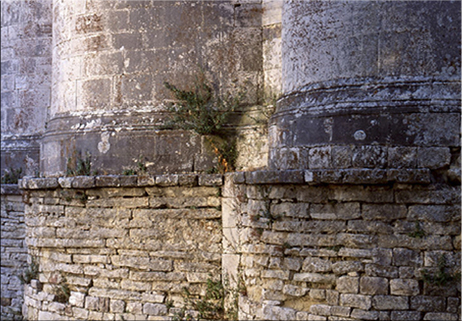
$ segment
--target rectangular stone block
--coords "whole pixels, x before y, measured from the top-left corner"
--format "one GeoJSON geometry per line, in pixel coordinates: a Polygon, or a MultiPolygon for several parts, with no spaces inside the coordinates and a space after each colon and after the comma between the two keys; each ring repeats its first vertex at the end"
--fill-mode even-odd
{"type": "Polygon", "coordinates": [[[167,312],[167,308],[164,304],[150,303],[145,303],[143,306],[143,313],[145,314],[158,316],[162,315],[166,315],[168,311],[167,312]]]}
{"type": "Polygon", "coordinates": [[[132,291],[113,289],[106,289],[93,287],[89,289],[89,293],[88,293],[90,296],[106,298],[122,300],[126,300],[126,298],[130,298],[132,300],[137,300],[137,301],[141,300],[141,295],[140,293],[136,291],[132,291]]]}
{"type": "Polygon", "coordinates": [[[372,305],[374,309],[379,310],[405,310],[409,309],[409,298],[404,296],[397,296],[381,295],[377,295],[372,298],[372,305]]]}
{"type": "Polygon", "coordinates": [[[410,309],[415,311],[432,312],[444,312],[445,310],[445,300],[443,297],[429,296],[415,296],[410,298],[410,309]]]}
{"type": "Polygon", "coordinates": [[[365,220],[375,220],[390,221],[398,219],[405,218],[407,214],[407,210],[405,206],[401,205],[390,204],[372,205],[364,204],[363,207],[362,215],[365,220]]]}
{"type": "Polygon", "coordinates": [[[393,229],[392,225],[381,221],[376,221],[356,220],[349,220],[348,223],[347,230],[350,232],[364,233],[364,232],[372,234],[377,234],[375,233],[384,234],[388,234],[393,233],[393,229]]]}
{"type": "Polygon", "coordinates": [[[392,279],[394,280],[390,280],[390,294],[395,295],[410,296],[414,296],[418,295],[420,291],[418,281],[414,279],[392,279]]]}
{"type": "Polygon", "coordinates": [[[331,199],[344,202],[355,201],[363,202],[380,203],[394,203],[394,197],[393,190],[387,187],[371,186],[340,186],[332,188],[332,195],[331,199]]]}
{"type": "Polygon", "coordinates": [[[223,184],[223,176],[220,174],[206,174],[208,175],[202,174],[204,175],[199,175],[198,178],[199,186],[222,186],[223,184]]]}
{"type": "Polygon", "coordinates": [[[354,308],[358,308],[364,310],[368,310],[370,309],[372,304],[371,298],[372,297],[363,295],[355,294],[340,294],[340,305],[354,308]]]}
{"type": "MultiPolygon", "coordinates": [[[[337,281],[336,286],[336,290],[341,293],[348,293],[357,294],[359,290],[359,277],[341,276],[343,277],[338,278],[337,281]]],[[[369,293],[365,293],[361,292],[363,294],[367,294],[369,293]]]]}
{"type": "Polygon", "coordinates": [[[377,311],[367,311],[359,309],[353,309],[350,316],[352,319],[365,320],[378,320],[379,318],[379,312],[377,311]]]}
{"type": "Polygon", "coordinates": [[[82,189],[88,188],[92,188],[96,186],[95,181],[95,177],[93,176],[75,176],[72,182],[72,187],[75,188],[84,188],[82,189]]]}
{"type": "Polygon", "coordinates": [[[84,307],[85,298],[85,294],[80,292],[71,291],[69,299],[69,303],[74,306],[82,308],[84,307]]]}
{"type": "Polygon", "coordinates": [[[140,282],[129,280],[124,280],[126,279],[122,280],[120,284],[122,289],[124,290],[137,291],[141,291],[146,292],[151,291],[152,287],[151,283],[144,282],[140,282]]]}
{"type": "Polygon", "coordinates": [[[125,310],[126,303],[122,300],[117,300],[111,299],[110,302],[110,312],[115,313],[123,313],[125,310]]]}
{"type": "Polygon", "coordinates": [[[428,320],[438,321],[442,320],[449,321],[456,321],[460,320],[458,314],[448,313],[442,313],[428,312],[430,313],[426,313],[423,320],[427,321],[428,320]]]}
{"type": "Polygon", "coordinates": [[[353,272],[360,272],[364,271],[364,267],[362,263],[358,261],[340,261],[332,264],[332,271],[337,275],[348,274],[346,273],[353,272]]]}
{"type": "Polygon", "coordinates": [[[264,278],[274,278],[284,280],[288,280],[289,278],[289,271],[275,270],[264,270],[263,272],[262,270],[261,277],[264,278]]]}
{"type": "Polygon", "coordinates": [[[88,200],[85,204],[89,207],[111,207],[132,208],[145,208],[149,206],[149,199],[146,197],[135,197],[133,198],[117,198],[88,200]]]}
{"type": "Polygon", "coordinates": [[[460,187],[447,187],[435,190],[429,188],[415,189],[401,189],[395,191],[396,203],[410,203],[414,204],[418,203],[423,204],[444,204],[448,205],[455,204],[460,204],[461,194],[460,187]]]}
{"type": "Polygon", "coordinates": [[[315,257],[308,256],[303,262],[302,269],[302,271],[311,272],[328,272],[332,270],[332,264],[330,260],[323,259],[315,257]]]}
{"type": "Polygon", "coordinates": [[[295,273],[293,278],[295,282],[296,281],[306,282],[317,283],[334,284],[336,280],[335,276],[333,275],[328,274],[310,273],[295,273]]]}
{"type": "Polygon", "coordinates": [[[404,321],[420,321],[421,319],[422,312],[414,311],[392,311],[391,314],[391,320],[404,321]]]}
{"type": "Polygon", "coordinates": [[[384,295],[388,294],[388,279],[379,277],[361,277],[360,282],[360,294],[375,295],[384,295]]]}
{"type": "Polygon", "coordinates": [[[105,312],[109,312],[109,302],[110,302],[109,298],[101,298],[97,297],[87,296],[85,299],[85,309],[96,311],[105,312]]]}
{"type": "Polygon", "coordinates": [[[410,206],[409,209],[408,219],[411,221],[417,221],[440,222],[447,222],[456,221],[460,220],[460,213],[461,211],[460,206],[455,205],[451,206],[441,205],[417,205],[413,206],[410,206]]]}

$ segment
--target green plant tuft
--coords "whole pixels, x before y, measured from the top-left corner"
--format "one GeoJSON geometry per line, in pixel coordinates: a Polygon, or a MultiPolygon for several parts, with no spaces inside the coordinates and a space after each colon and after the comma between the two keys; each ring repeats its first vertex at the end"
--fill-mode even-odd
{"type": "Polygon", "coordinates": [[[438,271],[434,274],[429,273],[428,270],[424,269],[422,274],[422,278],[425,283],[438,286],[443,286],[450,282],[457,280],[460,280],[460,273],[451,274],[446,271],[447,267],[447,263],[446,258],[444,254],[439,257],[438,262],[438,271]]]}
{"type": "Polygon", "coordinates": [[[178,128],[186,130],[191,130],[200,135],[205,135],[218,159],[218,163],[217,168],[211,170],[222,173],[233,171],[238,156],[235,139],[229,139],[223,130],[231,115],[239,105],[245,93],[241,92],[235,96],[228,95],[221,97],[216,97],[213,93],[212,87],[204,80],[202,82],[198,80],[193,90],[182,90],[175,86],[167,82],[164,83],[165,87],[172,93],[177,103],[166,108],[170,113],[171,120],[166,124],[166,128],[178,128]]]}
{"type": "Polygon", "coordinates": [[[138,160],[136,164],[136,168],[133,168],[125,169],[122,174],[125,175],[142,175],[147,173],[147,168],[144,162],[142,161],[143,157],[144,156],[140,155],[138,160]]]}
{"type": "Polygon", "coordinates": [[[125,175],[129,176],[131,175],[135,175],[137,174],[135,170],[133,169],[128,169],[124,170],[122,174],[125,175]]]}
{"type": "Polygon", "coordinates": [[[262,213],[261,217],[268,219],[271,223],[273,223],[282,217],[281,216],[280,214],[274,214],[269,211],[271,210],[260,210],[261,214],[262,213]]]}
{"type": "Polygon", "coordinates": [[[5,171],[2,177],[1,178],[1,184],[17,184],[19,179],[22,177],[22,168],[17,169],[15,170],[11,168],[8,170],[9,169],[5,169],[5,171]]]}
{"type": "Polygon", "coordinates": [[[39,266],[35,257],[31,257],[31,262],[19,276],[20,282],[23,284],[30,284],[31,280],[36,279],[38,278],[39,270],[39,266]]]}
{"type": "Polygon", "coordinates": [[[63,277],[60,283],[56,285],[55,290],[56,292],[55,301],[61,303],[67,303],[69,302],[70,292],[71,292],[69,286],[65,277],[63,277]]]}
{"type": "Polygon", "coordinates": [[[414,232],[410,233],[408,233],[408,237],[409,236],[413,238],[422,238],[426,236],[426,232],[422,229],[419,223],[420,222],[416,222],[415,224],[415,228],[414,232]]]}
{"type": "Polygon", "coordinates": [[[222,129],[224,124],[228,121],[230,115],[236,108],[239,104],[244,94],[240,94],[234,97],[230,95],[223,97],[215,97],[211,86],[205,81],[204,80],[195,85],[194,91],[182,90],[167,82],[164,82],[164,86],[171,91],[178,103],[168,107],[168,111],[172,113],[171,125],[186,130],[192,130],[201,135],[214,135],[219,134],[222,129]]]}
{"type": "Polygon", "coordinates": [[[91,155],[88,151],[85,156],[85,158],[77,157],[73,156],[68,158],[67,165],[66,175],[69,176],[90,176],[95,175],[98,173],[96,171],[92,171],[91,168],[91,155]]]}
{"type": "Polygon", "coordinates": [[[238,294],[242,292],[242,289],[230,289],[225,280],[225,284],[220,281],[213,281],[210,277],[206,282],[206,291],[205,296],[201,298],[192,295],[187,288],[183,288],[183,297],[186,304],[179,310],[181,311],[175,313],[172,320],[177,321],[182,321],[195,320],[190,311],[197,311],[199,320],[237,320],[237,314],[238,294]],[[225,297],[227,294],[231,295],[232,304],[226,312],[225,305],[225,297]]]}

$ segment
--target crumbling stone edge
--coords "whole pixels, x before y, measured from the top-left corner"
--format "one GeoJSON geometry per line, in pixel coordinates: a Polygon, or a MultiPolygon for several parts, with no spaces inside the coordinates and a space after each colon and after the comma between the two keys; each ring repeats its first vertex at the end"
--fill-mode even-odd
{"type": "Polygon", "coordinates": [[[18,184],[1,184],[0,189],[0,195],[19,195],[21,194],[21,190],[19,188],[18,184]]]}
{"type": "MultiPolygon", "coordinates": [[[[332,184],[383,184],[394,183],[431,184],[431,173],[429,169],[421,169],[352,169],[330,170],[285,170],[281,171],[273,170],[268,170],[228,173],[235,184],[307,184],[311,185],[332,184]]],[[[223,174],[170,174],[168,175],[134,176],[118,175],[112,175],[38,178],[25,177],[18,182],[19,189],[41,189],[68,188],[128,187],[161,186],[223,186],[223,174]]],[[[2,194],[14,193],[14,186],[2,185],[2,194]]]]}

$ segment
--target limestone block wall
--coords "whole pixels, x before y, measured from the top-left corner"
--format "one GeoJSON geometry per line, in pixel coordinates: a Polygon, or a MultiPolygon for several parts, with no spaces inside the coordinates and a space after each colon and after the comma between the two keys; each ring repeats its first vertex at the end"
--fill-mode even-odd
{"type": "Polygon", "coordinates": [[[5,169],[21,169],[28,175],[35,175],[39,168],[39,140],[45,129],[47,111],[51,103],[51,82],[52,0],[39,0],[37,1],[1,1],[1,163],[2,175],[5,169]]]}
{"type": "Polygon", "coordinates": [[[23,287],[18,277],[27,263],[27,249],[25,245],[25,236],[24,205],[22,201],[22,196],[17,185],[1,185],[1,238],[0,242],[1,264],[1,320],[22,320],[21,310],[23,301],[23,287]]]}
{"type": "Polygon", "coordinates": [[[22,180],[21,185],[25,189],[25,215],[27,230],[26,241],[30,255],[36,259],[39,265],[39,277],[25,287],[24,317],[30,320],[157,320],[172,316],[182,305],[182,289],[187,286],[192,295],[204,295],[206,279],[221,279],[221,200],[219,196],[222,183],[222,175],[172,175],[154,177],[111,176],[35,179],[22,180]],[[68,291],[68,296],[63,295],[63,290],[68,291]]]}
{"type": "MultiPolygon", "coordinates": [[[[315,172],[295,170],[239,173],[231,174],[225,184],[223,204],[223,274],[228,273],[243,289],[239,301],[239,319],[274,320],[460,320],[460,186],[430,184],[430,172],[420,173],[420,183],[409,176],[398,183],[393,173],[385,180],[373,176],[347,184],[339,184],[315,172]],[[448,280],[438,284],[438,275],[448,280]]],[[[356,177],[366,177],[357,172],[356,177]]]]}

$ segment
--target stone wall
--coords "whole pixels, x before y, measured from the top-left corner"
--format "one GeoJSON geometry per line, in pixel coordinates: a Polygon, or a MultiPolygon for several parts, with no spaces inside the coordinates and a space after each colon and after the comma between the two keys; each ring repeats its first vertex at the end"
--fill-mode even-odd
{"type": "Polygon", "coordinates": [[[222,176],[172,175],[152,177],[121,176],[77,177],[72,178],[23,180],[22,185],[26,190],[26,219],[27,231],[26,242],[30,253],[39,265],[39,277],[25,287],[24,317],[31,320],[157,320],[174,314],[182,304],[182,287],[187,287],[192,295],[204,295],[207,279],[221,279],[221,200],[219,196],[222,183],[222,176]],[[63,289],[69,289],[69,297],[63,296],[63,289]],[[175,307],[170,309],[169,302],[175,307]]]}
{"type": "Polygon", "coordinates": [[[45,129],[47,110],[50,106],[51,100],[51,53],[52,31],[52,0],[22,1],[7,1],[1,1],[1,152],[1,169],[3,174],[6,169],[21,169],[28,175],[35,175],[39,168],[39,140],[45,129]]]}
{"type": "Polygon", "coordinates": [[[231,174],[225,185],[223,204],[223,231],[224,271],[244,288],[245,295],[241,295],[239,303],[239,319],[280,320],[460,320],[460,186],[430,184],[430,172],[413,173],[415,177],[391,174],[387,179],[364,175],[353,170],[351,174],[365,179],[348,184],[337,184],[330,178],[322,178],[321,171],[252,172],[231,174]]]}
{"type": "Polygon", "coordinates": [[[22,201],[22,196],[17,185],[2,185],[1,188],[1,251],[1,320],[21,320],[21,309],[23,301],[23,288],[18,277],[27,263],[27,249],[25,245],[25,240],[24,205],[22,201]]]}
{"type": "Polygon", "coordinates": [[[239,320],[459,320],[460,313],[460,185],[435,183],[432,172],[427,169],[368,170],[344,172],[342,177],[362,177],[355,182],[336,181],[332,173],[325,170],[261,171],[226,174],[221,197],[222,175],[111,176],[23,179],[19,185],[25,189],[27,235],[26,241],[30,254],[39,262],[39,277],[26,287],[24,313],[28,319],[143,319],[152,320],[172,317],[184,303],[181,292],[186,286],[192,294],[204,295],[207,279],[228,280],[230,289],[238,291],[239,320]],[[61,287],[69,288],[70,296],[64,299],[59,291],[61,287]],[[169,309],[169,301],[175,306],[169,309]]]}

